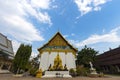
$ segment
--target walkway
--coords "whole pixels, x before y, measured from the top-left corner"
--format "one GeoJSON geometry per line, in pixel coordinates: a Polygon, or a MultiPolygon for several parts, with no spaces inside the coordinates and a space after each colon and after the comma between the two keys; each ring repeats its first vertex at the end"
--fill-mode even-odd
{"type": "Polygon", "coordinates": [[[120,77],[114,76],[113,77],[111,76],[104,78],[95,78],[83,77],[69,78],[42,78],[42,79],[29,76],[27,77],[13,77],[13,74],[0,74],[0,80],[120,80],[120,77]]]}

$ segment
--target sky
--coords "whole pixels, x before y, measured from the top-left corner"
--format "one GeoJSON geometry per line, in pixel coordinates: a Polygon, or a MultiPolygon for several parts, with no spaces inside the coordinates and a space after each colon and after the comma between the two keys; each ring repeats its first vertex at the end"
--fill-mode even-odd
{"type": "Polygon", "coordinates": [[[109,48],[113,49],[118,47],[120,44],[120,4],[119,6],[120,0],[0,0],[0,33],[4,34],[6,36],[12,41],[13,47],[15,54],[18,48],[21,43],[32,45],[32,57],[36,56],[39,52],[36,50],[45,44],[47,42],[59,31],[65,38],[71,44],[76,48],[78,48],[78,50],[80,50],[86,45],[89,47],[93,48],[97,51],[99,51],[99,54],[109,50],[109,48]]]}

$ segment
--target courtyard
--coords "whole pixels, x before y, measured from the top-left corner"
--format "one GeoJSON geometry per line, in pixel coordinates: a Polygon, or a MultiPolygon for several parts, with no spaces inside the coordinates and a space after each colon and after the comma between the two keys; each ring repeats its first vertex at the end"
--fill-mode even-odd
{"type": "Polygon", "coordinates": [[[120,80],[120,77],[118,76],[114,76],[108,75],[107,77],[101,78],[97,78],[83,77],[77,77],[73,78],[75,77],[71,78],[37,78],[29,76],[25,77],[13,77],[13,74],[0,74],[0,80],[120,80]]]}

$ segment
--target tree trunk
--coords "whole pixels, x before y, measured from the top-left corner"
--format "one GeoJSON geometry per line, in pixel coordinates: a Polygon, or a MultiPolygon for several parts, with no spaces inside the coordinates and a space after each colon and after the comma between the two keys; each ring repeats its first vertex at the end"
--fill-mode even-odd
{"type": "Polygon", "coordinates": [[[19,69],[18,67],[16,75],[17,73],[18,75],[20,71],[20,67],[19,69]]]}

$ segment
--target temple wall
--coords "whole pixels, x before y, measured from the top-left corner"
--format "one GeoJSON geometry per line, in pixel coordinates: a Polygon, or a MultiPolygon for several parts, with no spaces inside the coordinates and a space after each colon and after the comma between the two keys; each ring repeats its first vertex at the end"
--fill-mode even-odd
{"type": "Polygon", "coordinates": [[[75,68],[76,68],[75,62],[75,58],[73,54],[71,53],[67,53],[66,57],[66,61],[67,67],[68,69],[75,68]]]}
{"type": "Polygon", "coordinates": [[[47,70],[48,68],[48,64],[47,66],[48,62],[49,57],[48,59],[49,56],[49,53],[47,52],[43,52],[41,56],[40,63],[40,67],[38,67],[43,69],[41,70],[47,70]]]}
{"type": "Polygon", "coordinates": [[[47,52],[43,52],[41,56],[41,57],[40,61],[41,59],[40,64],[40,69],[41,67],[43,71],[48,69],[51,63],[52,67],[53,66],[55,57],[56,57],[58,53],[59,53],[61,60],[62,58],[62,64],[64,68],[65,63],[68,69],[75,68],[76,68],[75,62],[75,58],[73,54],[69,52],[70,53],[65,54],[65,52],[50,52],[52,53],[47,52]]]}

